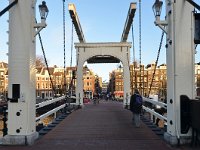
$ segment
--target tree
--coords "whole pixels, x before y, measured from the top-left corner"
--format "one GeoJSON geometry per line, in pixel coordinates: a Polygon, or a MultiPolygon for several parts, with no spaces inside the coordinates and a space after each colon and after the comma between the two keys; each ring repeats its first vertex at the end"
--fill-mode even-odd
{"type": "Polygon", "coordinates": [[[46,67],[46,64],[44,59],[41,55],[37,55],[36,58],[36,67],[46,67]]]}

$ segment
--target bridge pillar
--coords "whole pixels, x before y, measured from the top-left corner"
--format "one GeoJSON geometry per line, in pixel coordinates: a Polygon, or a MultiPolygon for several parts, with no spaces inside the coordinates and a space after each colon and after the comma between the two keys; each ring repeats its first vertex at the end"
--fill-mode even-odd
{"type": "Polygon", "coordinates": [[[186,1],[182,0],[166,0],[166,13],[167,17],[166,19],[168,24],[167,27],[167,39],[166,43],[167,51],[166,49],[167,61],[167,133],[165,134],[165,138],[170,144],[174,145],[179,143],[183,144],[190,141],[188,139],[191,135],[190,131],[186,134],[181,133],[180,104],[180,95],[186,95],[191,98],[194,98],[195,93],[194,70],[194,55],[195,51],[194,46],[194,18],[193,13],[194,7],[186,1]]]}
{"type": "MultiPolygon", "coordinates": [[[[36,74],[35,65],[35,57],[36,53],[35,46],[35,38],[34,36],[35,32],[34,28],[35,22],[35,0],[19,0],[16,6],[11,9],[9,15],[9,44],[8,65],[9,73],[8,96],[8,134],[3,139],[3,144],[8,145],[19,145],[32,144],[38,136],[36,131],[35,112],[35,104],[36,100],[35,83],[36,74]]],[[[12,2],[12,0],[9,1],[12,2]]]]}

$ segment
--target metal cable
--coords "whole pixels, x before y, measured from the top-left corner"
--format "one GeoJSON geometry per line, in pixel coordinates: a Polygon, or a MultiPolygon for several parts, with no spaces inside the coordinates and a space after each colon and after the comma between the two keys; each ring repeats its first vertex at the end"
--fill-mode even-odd
{"type": "Polygon", "coordinates": [[[148,96],[149,97],[151,90],[154,78],[157,66],[159,58],[161,48],[162,48],[163,39],[164,35],[165,32],[163,31],[161,36],[161,40],[159,46],[158,53],[157,54],[157,58],[155,64],[154,72],[153,73],[151,82],[149,91],[148,96]]]}
{"type": "Polygon", "coordinates": [[[65,36],[65,0],[63,0],[63,43],[64,57],[64,85],[63,89],[64,88],[63,90],[66,94],[66,62],[65,47],[66,47],[65,44],[66,43],[65,36]]]}

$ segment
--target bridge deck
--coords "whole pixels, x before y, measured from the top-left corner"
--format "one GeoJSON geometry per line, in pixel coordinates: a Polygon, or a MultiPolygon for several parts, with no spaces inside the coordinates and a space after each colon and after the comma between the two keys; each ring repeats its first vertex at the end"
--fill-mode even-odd
{"type": "MultiPolygon", "coordinates": [[[[5,149],[8,150],[12,149],[14,150],[18,149],[22,150],[26,149],[35,150],[60,150],[64,149],[75,150],[131,150],[153,150],[157,149],[162,150],[170,150],[178,148],[173,148],[168,145],[159,137],[148,127],[143,123],[142,123],[140,128],[135,128],[132,124],[131,120],[132,116],[131,112],[122,108],[122,104],[114,102],[100,102],[100,104],[94,105],[90,104],[86,105],[83,109],[78,110],[74,112],[66,118],[52,130],[46,135],[37,141],[35,143],[33,146],[14,146],[10,147],[6,146],[0,146],[1,150],[5,149]]],[[[186,150],[187,148],[183,147],[177,149],[182,149],[186,150]]]]}

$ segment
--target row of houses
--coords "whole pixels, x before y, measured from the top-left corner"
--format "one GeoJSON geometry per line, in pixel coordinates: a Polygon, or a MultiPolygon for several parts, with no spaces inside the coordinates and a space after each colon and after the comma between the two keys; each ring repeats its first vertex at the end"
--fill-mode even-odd
{"type": "MultiPolygon", "coordinates": [[[[135,64],[131,64],[129,68],[130,70],[130,83],[131,93],[133,93],[134,89],[137,88],[143,96],[155,95],[159,95],[159,97],[166,98],[167,79],[166,70],[166,66],[167,65],[163,64],[157,67],[155,67],[155,64],[150,64],[146,66],[143,65],[139,66],[136,62],[135,64]]],[[[110,74],[110,79],[108,88],[111,94],[114,95],[115,95],[116,98],[123,98],[123,69],[120,65],[116,70],[113,70],[110,74]]]]}
{"type": "MultiPolygon", "coordinates": [[[[59,96],[65,94],[74,95],[75,93],[76,81],[76,67],[66,67],[66,71],[65,69],[60,67],[55,66],[53,67],[48,67],[50,68],[44,67],[37,67],[36,70],[36,94],[37,98],[47,99],[51,98],[55,96],[59,96]]],[[[102,82],[102,78],[97,75],[91,70],[86,66],[84,66],[83,69],[83,86],[84,84],[83,90],[86,98],[87,97],[93,97],[93,95],[98,93],[101,92],[102,82]]],[[[8,64],[4,62],[0,62],[0,95],[1,97],[5,97],[7,96],[8,88],[8,64]]]]}
{"type": "MultiPolygon", "coordinates": [[[[162,64],[158,66],[155,65],[155,63],[149,64],[145,66],[144,65],[140,65],[135,62],[129,66],[130,72],[130,85],[131,91],[129,92],[133,93],[135,88],[137,88],[143,96],[148,97],[152,95],[158,95],[159,99],[161,99],[166,100],[167,92],[167,68],[166,64],[162,64]]],[[[109,76],[108,92],[109,90],[110,94],[115,96],[115,98],[122,98],[123,96],[123,69],[120,65],[117,69],[112,71],[109,76]]],[[[194,68],[195,70],[194,74],[195,76],[196,96],[200,96],[200,63],[196,63],[194,68]]]]}
{"type": "MultiPolygon", "coordinates": [[[[36,94],[38,98],[50,98],[64,94],[68,94],[71,95],[75,94],[75,89],[77,85],[76,80],[76,67],[67,67],[66,69],[59,67],[56,66],[47,68],[45,67],[40,67],[36,68],[36,94]]],[[[134,90],[134,88],[138,88],[140,92],[143,96],[157,95],[161,98],[166,99],[167,89],[166,91],[167,85],[167,73],[166,75],[167,66],[164,64],[156,67],[154,63],[147,65],[148,66],[140,65],[140,66],[136,63],[130,65],[130,82],[131,94],[134,90]]],[[[84,96],[91,98],[95,95],[103,94],[106,95],[113,96],[116,98],[123,98],[123,67],[121,66],[109,73],[109,82],[102,82],[102,78],[97,75],[91,70],[87,66],[83,66],[83,88],[84,96]]],[[[0,95],[7,95],[8,87],[8,64],[4,62],[0,62],[0,95]]],[[[197,92],[196,95],[199,96],[200,94],[200,64],[195,64],[195,83],[197,92]]]]}
{"type": "MultiPolygon", "coordinates": [[[[45,68],[47,67],[37,68],[37,72],[36,75],[37,81],[36,94],[38,98],[51,98],[54,96],[59,96],[64,94],[73,95],[75,94],[75,89],[77,85],[76,80],[76,67],[67,67],[65,71],[64,68],[60,68],[55,66],[53,67],[48,68],[50,69],[45,68]]],[[[89,97],[89,98],[93,97],[94,94],[97,93],[97,81],[98,79],[99,86],[102,87],[102,78],[97,75],[91,70],[85,66],[83,68],[83,89],[85,97],[89,97]]]]}

